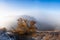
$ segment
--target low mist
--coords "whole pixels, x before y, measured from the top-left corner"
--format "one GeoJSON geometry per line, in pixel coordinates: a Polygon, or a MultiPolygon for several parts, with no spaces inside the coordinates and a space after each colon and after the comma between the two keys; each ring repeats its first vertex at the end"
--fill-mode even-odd
{"type": "Polygon", "coordinates": [[[47,30],[60,30],[60,22],[57,18],[50,16],[52,17],[45,15],[44,17],[43,15],[39,16],[27,15],[20,15],[18,16],[12,16],[4,17],[4,20],[0,20],[1,22],[0,27],[1,25],[0,29],[1,27],[5,27],[9,30],[13,28],[12,27],[16,28],[17,26],[17,20],[21,17],[23,17],[30,20],[35,20],[36,22],[36,26],[38,29],[39,30],[47,31],[45,30],[49,31],[47,30]]]}
{"type": "Polygon", "coordinates": [[[39,19],[32,16],[26,15],[21,15],[23,16],[19,15],[21,16],[17,16],[17,18],[8,25],[8,27],[6,27],[8,30],[13,28],[10,27],[12,27],[16,28],[17,26],[17,20],[21,17],[26,18],[24,19],[32,20],[36,21],[36,27],[39,29],[37,30],[46,31],[53,31],[51,30],[55,31],[53,30],[59,30],[60,29],[59,25],[56,25],[58,24],[53,21],[49,20],[39,20],[41,19],[37,20],[39,19]],[[10,25],[11,26],[9,26],[9,25],[10,25]]]}

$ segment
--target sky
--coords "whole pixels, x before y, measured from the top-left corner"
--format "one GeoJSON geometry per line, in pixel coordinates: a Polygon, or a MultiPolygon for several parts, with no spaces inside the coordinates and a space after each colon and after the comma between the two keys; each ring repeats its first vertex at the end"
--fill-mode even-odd
{"type": "Polygon", "coordinates": [[[59,23],[60,25],[60,1],[58,0],[0,0],[0,26],[5,27],[3,26],[7,26],[12,22],[14,22],[14,20],[17,21],[15,20],[18,16],[23,15],[27,15],[35,17],[37,20],[49,23],[53,23],[55,26],[55,24],[60,26],[59,23]]]}

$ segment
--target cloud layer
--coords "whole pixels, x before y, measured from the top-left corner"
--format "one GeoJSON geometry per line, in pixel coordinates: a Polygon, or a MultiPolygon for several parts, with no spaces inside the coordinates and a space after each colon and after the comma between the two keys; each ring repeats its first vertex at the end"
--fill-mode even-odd
{"type": "MultiPolygon", "coordinates": [[[[44,8],[42,5],[44,4],[41,5],[42,7],[39,8],[38,6],[40,5],[37,5],[39,3],[35,2],[34,6],[33,4],[30,4],[31,7],[30,8],[26,2],[25,8],[24,5],[23,7],[21,3],[17,4],[19,3],[13,3],[13,4],[5,2],[0,2],[0,26],[7,26],[12,22],[15,22],[18,17],[21,15],[29,15],[35,17],[38,21],[47,23],[57,27],[58,28],[60,28],[60,13],[58,9],[56,10],[53,9],[53,7],[52,8],[50,7],[52,9],[46,8],[44,8]],[[18,5],[21,4],[20,6],[18,5]],[[36,5],[35,5],[35,4],[36,4],[36,5]],[[14,21],[14,20],[15,20],[15,21],[14,21]]],[[[48,6],[49,5],[45,5],[43,6],[48,6]]],[[[54,5],[50,5],[52,6],[54,5]]]]}

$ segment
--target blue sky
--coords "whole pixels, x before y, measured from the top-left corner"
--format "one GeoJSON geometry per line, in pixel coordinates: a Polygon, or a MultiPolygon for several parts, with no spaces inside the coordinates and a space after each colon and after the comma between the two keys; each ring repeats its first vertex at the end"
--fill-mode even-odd
{"type": "Polygon", "coordinates": [[[21,1],[17,0],[13,1],[15,0],[0,0],[0,22],[1,24],[0,25],[5,25],[3,26],[8,25],[6,24],[12,22],[12,20],[15,20],[17,16],[22,15],[29,15],[34,17],[38,19],[39,20],[45,21],[52,22],[55,24],[56,22],[56,24],[60,24],[60,1],[58,0],[19,0],[21,1]]]}
{"type": "MultiPolygon", "coordinates": [[[[33,1],[28,1],[26,0],[26,1],[21,1],[21,0],[19,1],[17,0],[16,1],[13,1],[13,0],[12,1],[7,1],[7,0],[6,1],[4,0],[4,1],[0,1],[1,3],[0,3],[1,4],[0,6],[3,7],[1,9],[3,8],[4,11],[6,7],[6,12],[7,10],[12,11],[16,13],[17,11],[21,11],[22,12],[22,11],[29,14],[28,12],[33,12],[34,11],[34,13],[33,14],[35,14],[36,12],[42,12],[42,13],[45,13],[45,14],[48,13],[49,14],[49,13],[54,13],[55,14],[55,13],[60,13],[59,11],[60,11],[60,1],[57,0],[54,1],[53,0],[50,1],[47,1],[47,0],[46,1],[43,0],[43,1],[40,0],[40,1],[38,0],[38,1],[34,0],[33,1]],[[15,11],[16,11],[16,12],[15,11]]],[[[20,14],[20,12],[17,13],[20,14]]],[[[8,13],[9,14],[9,13],[8,13]]],[[[11,14],[11,13],[10,13],[11,14]]],[[[22,13],[21,13],[22,14],[22,13]]],[[[23,14],[24,14],[24,13],[23,14]]],[[[39,13],[38,14],[39,14],[39,13]]]]}

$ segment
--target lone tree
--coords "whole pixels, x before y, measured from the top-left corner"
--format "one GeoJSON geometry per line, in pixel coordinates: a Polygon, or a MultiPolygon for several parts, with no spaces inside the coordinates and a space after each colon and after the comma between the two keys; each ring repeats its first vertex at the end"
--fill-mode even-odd
{"type": "Polygon", "coordinates": [[[20,35],[32,36],[36,36],[35,35],[37,29],[35,25],[37,23],[33,20],[28,20],[23,18],[19,18],[18,20],[18,24],[17,22],[18,25],[17,28],[12,30],[13,33],[16,33],[20,35]]]}

